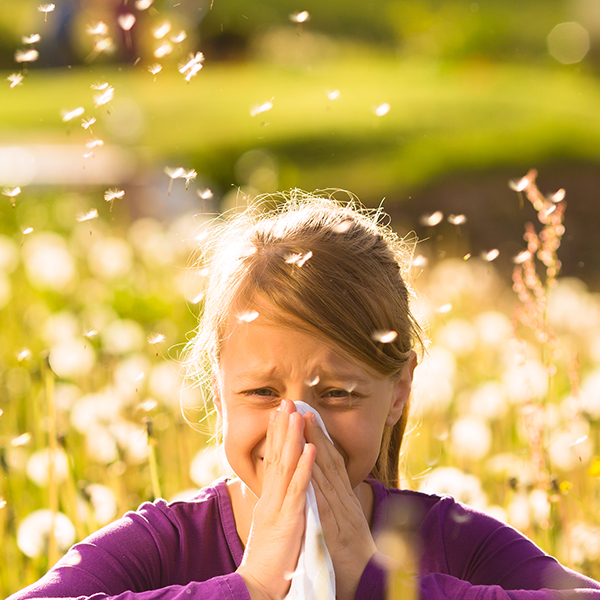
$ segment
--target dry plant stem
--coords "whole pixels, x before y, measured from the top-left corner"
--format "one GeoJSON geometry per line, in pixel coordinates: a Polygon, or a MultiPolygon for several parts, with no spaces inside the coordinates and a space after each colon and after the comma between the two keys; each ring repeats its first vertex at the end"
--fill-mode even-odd
{"type": "Polygon", "coordinates": [[[58,559],[58,549],[55,531],[56,516],[58,511],[58,490],[55,469],[55,461],[57,449],[56,413],[54,397],[54,376],[46,360],[44,360],[44,375],[46,396],[48,415],[48,442],[50,453],[50,458],[48,464],[48,484],[49,506],[52,516],[49,538],[48,560],[50,566],[54,565],[58,559]]]}

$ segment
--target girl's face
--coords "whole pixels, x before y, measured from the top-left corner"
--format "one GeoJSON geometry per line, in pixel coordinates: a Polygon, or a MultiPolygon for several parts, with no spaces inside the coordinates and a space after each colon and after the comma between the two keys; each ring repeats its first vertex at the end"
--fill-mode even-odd
{"type": "Polygon", "coordinates": [[[410,391],[414,361],[407,367],[400,378],[390,379],[376,374],[363,363],[351,361],[313,335],[282,326],[259,316],[255,321],[235,323],[223,345],[215,402],[223,422],[224,446],[228,462],[234,471],[256,496],[261,495],[266,435],[270,412],[276,408],[284,398],[305,401],[319,412],[337,449],[343,457],[352,487],[356,488],[372,470],[378,456],[384,426],[394,424],[399,418],[410,391]]]}

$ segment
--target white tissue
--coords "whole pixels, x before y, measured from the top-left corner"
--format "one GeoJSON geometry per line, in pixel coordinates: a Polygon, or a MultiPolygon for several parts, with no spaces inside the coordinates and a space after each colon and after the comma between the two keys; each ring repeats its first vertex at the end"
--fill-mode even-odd
{"type": "MultiPolygon", "coordinates": [[[[310,482],[307,494],[307,500],[305,509],[306,525],[297,567],[292,577],[290,590],[284,600],[335,600],[335,575],[331,558],[324,540],[313,486],[310,482]]],[[[319,414],[309,405],[300,401],[295,401],[296,410],[301,414],[312,413],[316,416],[317,422],[330,441],[332,441],[319,414]]]]}

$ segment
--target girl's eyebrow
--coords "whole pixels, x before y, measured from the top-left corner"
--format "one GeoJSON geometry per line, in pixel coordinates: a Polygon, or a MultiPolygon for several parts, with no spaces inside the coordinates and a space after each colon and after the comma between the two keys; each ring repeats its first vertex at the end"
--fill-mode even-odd
{"type": "MultiPolygon", "coordinates": [[[[318,376],[321,381],[337,381],[350,382],[353,384],[368,384],[373,380],[370,377],[353,372],[349,372],[342,369],[333,370],[328,368],[320,367],[315,370],[310,376],[318,376]]],[[[261,369],[249,370],[238,374],[236,378],[243,381],[253,382],[276,379],[280,376],[277,367],[266,369],[261,369]]]]}

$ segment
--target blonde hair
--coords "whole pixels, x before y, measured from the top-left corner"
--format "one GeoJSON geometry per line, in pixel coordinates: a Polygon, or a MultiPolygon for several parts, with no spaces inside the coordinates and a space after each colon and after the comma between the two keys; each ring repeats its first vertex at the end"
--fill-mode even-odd
{"type": "MultiPolygon", "coordinates": [[[[209,272],[203,313],[195,337],[188,343],[186,364],[196,379],[206,382],[207,374],[218,375],[221,349],[231,318],[251,310],[259,301],[269,312],[266,317],[322,337],[350,358],[363,363],[385,377],[398,377],[409,360],[413,346],[420,338],[420,330],[410,311],[406,274],[412,254],[412,245],[402,240],[381,222],[382,212],[372,214],[351,197],[349,202],[292,191],[272,210],[264,211],[269,198],[216,226],[212,236],[214,243],[204,250],[200,262],[209,272]],[[391,341],[381,342],[383,334],[393,338],[394,332],[398,335],[391,341]],[[282,322],[282,314],[293,317],[282,322]]],[[[409,413],[407,404],[399,421],[392,427],[385,427],[380,450],[372,475],[388,487],[397,487],[400,449],[409,413]]]]}

